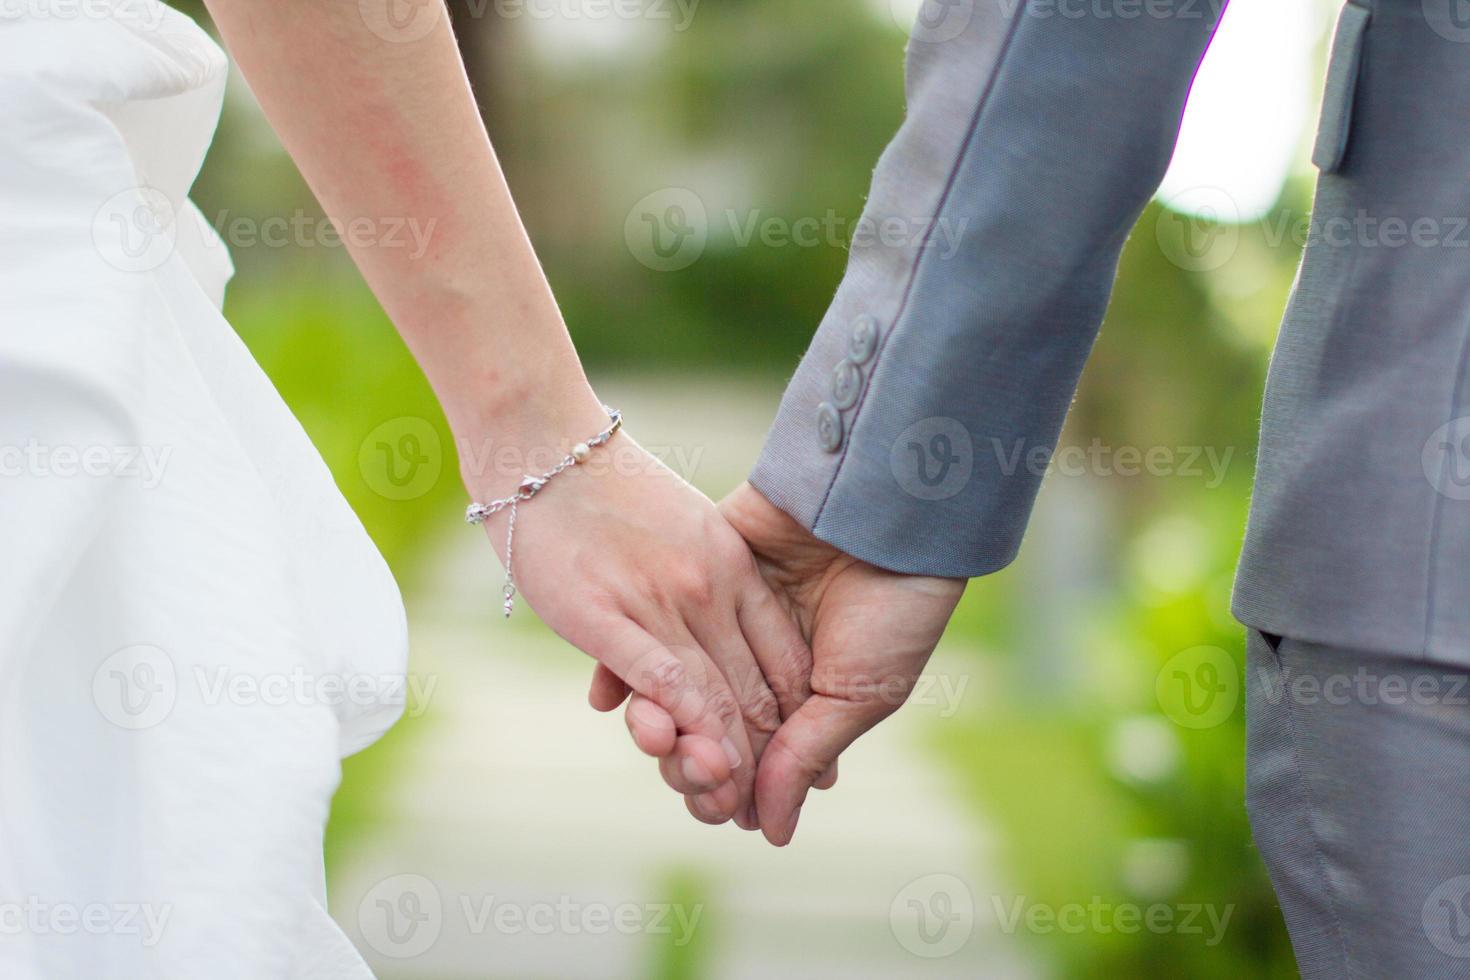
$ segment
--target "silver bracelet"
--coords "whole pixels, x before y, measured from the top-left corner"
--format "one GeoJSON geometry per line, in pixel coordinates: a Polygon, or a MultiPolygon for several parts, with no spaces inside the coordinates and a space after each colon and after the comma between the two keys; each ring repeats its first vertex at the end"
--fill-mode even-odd
{"type": "Polygon", "coordinates": [[[507,620],[511,615],[517,590],[514,579],[512,561],[518,503],[529,500],[553,478],[586,459],[592,450],[608,442],[622,426],[623,419],[621,411],[602,405],[611,420],[610,425],[585,442],[577,443],[559,463],[540,476],[525,476],[512,496],[487,503],[473,502],[467,508],[465,518],[469,524],[478,525],[502,510],[509,509],[505,561],[506,577],[504,589],[504,613],[507,620]]]}

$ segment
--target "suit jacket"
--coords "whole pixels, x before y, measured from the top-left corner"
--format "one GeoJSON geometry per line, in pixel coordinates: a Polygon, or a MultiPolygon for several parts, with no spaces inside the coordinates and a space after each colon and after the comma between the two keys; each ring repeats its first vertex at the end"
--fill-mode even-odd
{"type": "MultiPolygon", "coordinates": [[[[925,0],[907,60],[908,116],[875,170],[864,226],[879,231],[855,241],[841,286],[790,386],[751,480],[758,489],[821,538],[876,565],[902,572],[973,578],[995,571],[1015,557],[1039,483],[1038,471],[991,447],[1052,450],[1103,315],[1122,245],[1167,169],[1191,82],[1223,10],[1225,0],[1153,0],[1097,4],[1052,0],[925,0]]],[[[1470,421],[1466,346],[1470,339],[1470,123],[1470,24],[1455,19],[1455,0],[1351,0],[1339,18],[1314,158],[1320,175],[1311,234],[1271,365],[1263,414],[1257,483],[1233,607],[1241,621],[1266,631],[1324,643],[1470,662],[1470,421]]]]}

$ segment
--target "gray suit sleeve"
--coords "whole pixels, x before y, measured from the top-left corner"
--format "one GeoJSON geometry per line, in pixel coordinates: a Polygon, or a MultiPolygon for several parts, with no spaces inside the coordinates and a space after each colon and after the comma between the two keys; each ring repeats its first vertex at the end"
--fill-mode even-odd
{"type": "Polygon", "coordinates": [[[1190,86],[1225,4],[1219,0],[927,0],[907,53],[908,118],[880,159],[838,292],[789,387],[750,481],[766,496],[820,537],[857,557],[895,571],[965,578],[991,573],[1013,560],[1040,483],[1038,460],[1051,453],[1105,310],[1122,246],[1167,168],[1190,86]]]}

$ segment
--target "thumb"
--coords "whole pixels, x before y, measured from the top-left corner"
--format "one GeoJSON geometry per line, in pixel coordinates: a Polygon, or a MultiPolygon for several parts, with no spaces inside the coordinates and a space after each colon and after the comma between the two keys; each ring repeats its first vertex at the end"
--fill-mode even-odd
{"type": "Polygon", "coordinates": [[[844,699],[815,693],[781,725],[766,748],[757,771],[755,793],[758,814],[762,830],[768,841],[777,846],[784,846],[792,840],[801,807],[809,790],[834,766],[839,755],[861,735],[891,713],[892,708],[880,701],[844,699]]]}

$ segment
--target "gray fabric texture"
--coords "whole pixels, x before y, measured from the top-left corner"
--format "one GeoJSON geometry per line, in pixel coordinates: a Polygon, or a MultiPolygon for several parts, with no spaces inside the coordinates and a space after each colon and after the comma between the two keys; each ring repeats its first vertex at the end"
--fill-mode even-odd
{"type": "Polygon", "coordinates": [[[1123,243],[1168,166],[1191,79],[1216,24],[1209,4],[1179,0],[1180,16],[1129,19],[1059,16],[1054,8],[1005,0],[974,0],[962,33],[939,41],[918,29],[909,47],[907,120],[878,163],[864,218],[870,225],[932,230],[895,245],[879,236],[853,247],[849,267],[826,317],[790,386],[751,482],[824,539],[863,559],[899,571],[971,577],[997,570],[1015,556],[1040,480],[1025,466],[1007,473],[1005,450],[1054,446],[1071,396],[1102,319],[1123,243]],[[883,336],[864,393],[843,416],[845,437],[837,453],[823,452],[815,424],[857,315],[873,315],[883,336]],[[926,455],[934,429],[947,429],[970,474],[957,491],[924,485],[919,466],[937,476],[939,461],[926,455]]]}
{"type": "MultiPolygon", "coordinates": [[[[1051,452],[1106,307],[1122,245],[1167,167],[1190,84],[1224,5],[1210,0],[1151,3],[1140,16],[1062,15],[1057,4],[1022,0],[928,0],[909,49],[908,118],[878,163],[864,218],[929,233],[856,243],[835,299],[790,385],[751,479],[756,487],[822,538],[863,559],[900,572],[972,577],[999,570],[1015,556],[1039,485],[1038,467],[1015,465],[1013,450],[1051,452]],[[877,324],[877,350],[870,360],[853,360],[854,330],[863,316],[877,324]]],[[[1234,608],[1241,621],[1273,633],[1470,664],[1470,481],[1470,420],[1440,431],[1467,410],[1466,345],[1470,335],[1470,127],[1464,124],[1464,93],[1470,89],[1470,26],[1455,21],[1449,0],[1361,0],[1344,9],[1331,62],[1316,156],[1322,167],[1308,247],[1273,356],[1263,415],[1257,482],[1234,608]]]]}
{"type": "Polygon", "coordinates": [[[1378,654],[1252,633],[1247,644],[1247,804],[1257,848],[1269,870],[1304,980],[1382,980],[1386,978],[1470,978],[1470,836],[1464,829],[1470,806],[1470,676],[1463,671],[1393,652],[1378,654]]]}
{"type": "Polygon", "coordinates": [[[1470,505],[1460,471],[1467,461],[1464,423],[1442,429],[1467,413],[1466,346],[1470,323],[1470,130],[1442,109],[1462,102],[1470,76],[1470,42],[1451,40],[1419,1],[1395,0],[1376,4],[1356,51],[1335,50],[1333,61],[1357,57],[1357,83],[1349,90],[1328,91],[1328,100],[1351,98],[1345,151],[1335,171],[1320,174],[1309,242],[1276,347],[1267,384],[1252,512],[1234,600],[1237,617],[1268,632],[1352,647],[1422,654],[1449,663],[1470,664],[1470,505]]]}

